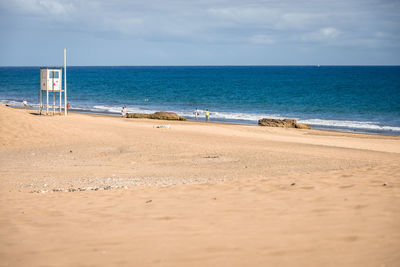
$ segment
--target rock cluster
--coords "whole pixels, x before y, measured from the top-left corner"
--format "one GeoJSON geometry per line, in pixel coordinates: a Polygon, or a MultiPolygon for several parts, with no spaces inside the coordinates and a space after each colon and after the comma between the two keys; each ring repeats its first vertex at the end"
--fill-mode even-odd
{"type": "Polygon", "coordinates": [[[149,119],[168,120],[176,120],[185,121],[186,119],[186,118],[175,113],[171,112],[156,112],[152,114],[138,113],[129,113],[125,116],[128,118],[144,118],[149,119]]]}
{"type": "Polygon", "coordinates": [[[311,129],[310,125],[308,124],[304,124],[296,123],[298,122],[294,119],[273,119],[263,118],[258,121],[258,125],[262,126],[273,127],[292,128],[307,129],[311,129]]]}

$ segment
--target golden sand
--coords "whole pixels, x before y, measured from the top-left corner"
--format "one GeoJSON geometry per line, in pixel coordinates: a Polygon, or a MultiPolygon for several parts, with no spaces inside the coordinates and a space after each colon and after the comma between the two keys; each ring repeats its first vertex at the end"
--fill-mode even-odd
{"type": "Polygon", "coordinates": [[[254,126],[188,122],[169,122],[78,114],[63,116],[39,116],[33,111],[0,107],[0,266],[400,266],[400,137],[339,133],[324,131],[270,128],[254,126]],[[170,129],[153,128],[165,124],[171,125],[170,129]]]}

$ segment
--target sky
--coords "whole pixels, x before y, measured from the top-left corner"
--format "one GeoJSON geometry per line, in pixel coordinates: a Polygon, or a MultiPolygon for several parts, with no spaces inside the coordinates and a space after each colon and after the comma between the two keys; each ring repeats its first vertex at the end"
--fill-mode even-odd
{"type": "Polygon", "coordinates": [[[400,0],[312,0],[308,1],[294,0],[147,0],[139,1],[127,0],[0,0],[0,66],[42,66],[63,64],[63,49],[67,48],[68,65],[82,66],[149,65],[347,65],[400,65],[400,0]]]}

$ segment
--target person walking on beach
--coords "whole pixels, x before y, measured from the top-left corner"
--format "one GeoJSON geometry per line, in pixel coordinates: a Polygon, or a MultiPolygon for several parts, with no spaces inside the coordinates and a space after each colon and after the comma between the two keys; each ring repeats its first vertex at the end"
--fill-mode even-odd
{"type": "Polygon", "coordinates": [[[199,109],[198,111],[197,107],[193,113],[195,116],[195,120],[198,121],[198,117],[200,114],[199,109]]]}
{"type": "Polygon", "coordinates": [[[210,113],[208,109],[207,108],[205,113],[206,121],[207,123],[209,120],[210,113]]]}
{"type": "Polygon", "coordinates": [[[70,105],[69,101],[67,104],[67,115],[69,113],[70,105]]]}
{"type": "Polygon", "coordinates": [[[126,117],[127,111],[126,105],[125,107],[124,105],[121,111],[121,113],[122,117],[126,117]]]}

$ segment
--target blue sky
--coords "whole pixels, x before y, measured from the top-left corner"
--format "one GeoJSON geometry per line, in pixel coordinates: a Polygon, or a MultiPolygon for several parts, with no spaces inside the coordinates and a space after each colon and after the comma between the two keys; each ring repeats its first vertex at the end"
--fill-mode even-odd
{"type": "Polygon", "coordinates": [[[132,1],[126,0],[101,0],[95,1],[65,0],[0,0],[0,66],[11,66],[61,65],[63,61],[63,47],[68,49],[68,65],[315,65],[400,65],[400,1],[380,0],[291,1],[287,0],[248,0],[244,1],[232,0],[163,0],[132,1]]]}

